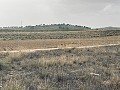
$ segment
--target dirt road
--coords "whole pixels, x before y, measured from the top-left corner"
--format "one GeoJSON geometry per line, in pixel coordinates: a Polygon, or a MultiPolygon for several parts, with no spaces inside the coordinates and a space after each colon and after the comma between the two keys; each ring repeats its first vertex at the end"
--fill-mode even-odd
{"type": "Polygon", "coordinates": [[[91,48],[98,47],[111,46],[120,45],[120,44],[110,44],[106,45],[98,45],[88,46],[74,47],[70,47],[56,48],[52,48],[38,49],[31,49],[21,50],[7,51],[0,51],[0,53],[13,53],[24,52],[28,52],[26,53],[30,52],[41,51],[45,51],[46,50],[47,51],[52,50],[65,49],[79,48],[91,48]]]}

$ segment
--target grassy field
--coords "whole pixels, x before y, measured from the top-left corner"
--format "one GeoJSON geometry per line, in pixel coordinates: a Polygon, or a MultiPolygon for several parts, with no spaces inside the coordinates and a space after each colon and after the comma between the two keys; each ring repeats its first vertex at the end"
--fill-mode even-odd
{"type": "Polygon", "coordinates": [[[120,30],[115,30],[105,31],[85,30],[83,31],[59,31],[49,32],[51,31],[47,32],[33,32],[35,31],[29,32],[15,32],[17,31],[11,32],[0,32],[0,40],[28,40],[43,39],[66,39],[73,38],[71,39],[78,38],[76,39],[83,38],[89,38],[100,37],[115,36],[120,35],[120,30]]]}
{"type": "Polygon", "coordinates": [[[64,31],[62,32],[60,31],[56,32],[0,32],[0,90],[119,90],[120,88],[120,35],[120,31],[68,31],[70,32],[64,31]],[[22,52],[22,50],[28,50],[30,49],[49,49],[47,50],[41,50],[30,52],[22,52]],[[85,46],[95,46],[97,47],[82,48],[76,48],[78,47],[82,47],[85,46]],[[10,53],[9,51],[15,51],[15,50],[19,52],[10,53]],[[59,48],[55,50],[50,50],[50,48],[59,48]],[[104,45],[106,46],[98,47],[96,46],[99,45],[104,45]],[[116,45],[111,45],[111,46],[108,44],[118,44],[116,45]],[[70,48],[67,47],[72,47],[70,48]]]}
{"type": "Polygon", "coordinates": [[[0,86],[1,90],[119,90],[120,88],[120,45],[115,45],[117,46],[110,46],[91,48],[78,49],[74,48],[70,49],[64,49],[43,51],[39,51],[27,53],[20,53],[22,52],[12,54],[8,53],[0,53],[0,86]]]}

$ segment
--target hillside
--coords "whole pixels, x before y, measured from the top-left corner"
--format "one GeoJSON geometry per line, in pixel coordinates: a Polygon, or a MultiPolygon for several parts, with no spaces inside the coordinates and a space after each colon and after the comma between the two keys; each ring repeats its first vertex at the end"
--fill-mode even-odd
{"type": "Polygon", "coordinates": [[[120,27],[105,27],[103,28],[97,28],[94,30],[120,30],[120,27]]]}
{"type": "Polygon", "coordinates": [[[92,28],[89,27],[76,25],[66,24],[51,24],[47,25],[45,24],[41,24],[39,25],[33,25],[22,27],[4,27],[0,29],[4,30],[8,29],[6,30],[31,30],[35,31],[33,30],[44,31],[49,31],[47,30],[52,31],[50,30],[55,31],[57,30],[57,31],[61,30],[65,31],[74,30],[87,30],[92,28]]]}

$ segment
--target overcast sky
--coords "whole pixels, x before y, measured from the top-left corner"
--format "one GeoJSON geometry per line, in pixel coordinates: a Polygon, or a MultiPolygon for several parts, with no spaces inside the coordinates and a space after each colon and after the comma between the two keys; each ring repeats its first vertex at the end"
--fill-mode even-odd
{"type": "Polygon", "coordinates": [[[98,27],[115,26],[120,27],[120,0],[0,0],[0,26],[20,26],[21,21],[22,19],[23,25],[36,25],[45,23],[45,24],[64,23],[74,24],[81,25],[89,26],[95,28],[93,27],[98,27]]]}

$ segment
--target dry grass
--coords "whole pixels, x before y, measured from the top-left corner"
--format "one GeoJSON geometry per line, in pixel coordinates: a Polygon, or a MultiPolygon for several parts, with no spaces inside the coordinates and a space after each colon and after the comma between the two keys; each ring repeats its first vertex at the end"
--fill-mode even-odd
{"type": "Polygon", "coordinates": [[[48,90],[72,90],[70,89],[77,90],[119,90],[120,86],[120,77],[119,79],[120,71],[120,45],[116,45],[118,46],[112,46],[95,48],[79,49],[74,48],[72,49],[59,50],[45,51],[40,51],[28,53],[8,54],[7,54],[0,58],[0,73],[2,88],[0,89],[5,90],[33,90],[39,90],[43,89],[48,90]]]}
{"type": "Polygon", "coordinates": [[[17,50],[32,49],[36,49],[45,48],[60,47],[58,48],[65,47],[75,47],[82,46],[86,46],[91,45],[89,46],[94,45],[103,45],[112,44],[116,44],[120,43],[120,36],[113,36],[109,37],[104,37],[92,38],[76,39],[52,39],[36,40],[22,40],[24,41],[20,40],[14,40],[4,41],[0,41],[0,51],[13,50],[17,50]]]}

